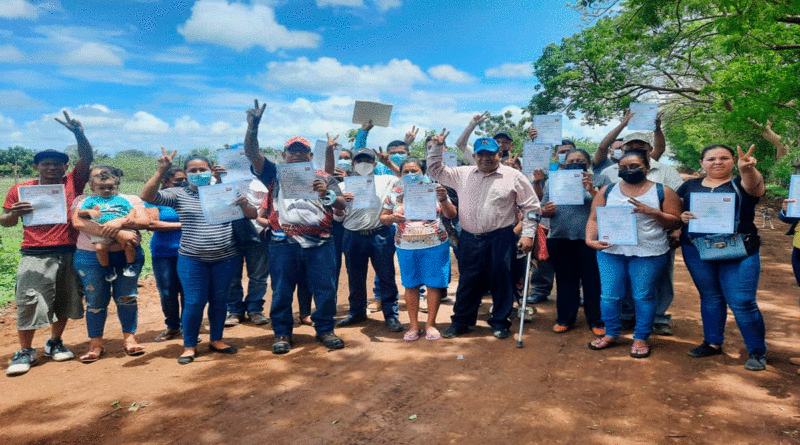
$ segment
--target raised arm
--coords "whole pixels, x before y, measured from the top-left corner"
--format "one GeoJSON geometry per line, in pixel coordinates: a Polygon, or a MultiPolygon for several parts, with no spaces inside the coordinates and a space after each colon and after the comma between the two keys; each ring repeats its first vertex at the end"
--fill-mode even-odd
{"type": "Polygon", "coordinates": [[[473,156],[473,154],[468,147],[468,140],[474,130],[479,124],[487,119],[490,113],[486,111],[483,113],[474,115],[456,142],[456,146],[461,150],[464,155],[464,161],[471,165],[477,164],[473,156]]]}
{"type": "Polygon", "coordinates": [[[650,157],[655,160],[658,161],[665,151],[666,145],[665,137],[661,127],[663,112],[659,112],[656,117],[655,122],[654,139],[653,148],[650,154],[650,157]]]}
{"type": "Polygon", "coordinates": [[[608,155],[608,151],[611,146],[625,127],[627,126],[629,121],[633,115],[630,110],[626,110],[625,114],[620,124],[609,132],[599,144],[593,158],[593,164],[596,165],[600,164],[608,155]]]}
{"type": "Polygon", "coordinates": [[[373,124],[371,118],[368,122],[364,123],[358,131],[353,148],[354,151],[364,148],[366,148],[366,143],[369,131],[373,128],[373,124]]]}
{"type": "Polygon", "coordinates": [[[742,187],[746,190],[749,195],[756,197],[760,197],[764,195],[766,191],[764,181],[762,175],[755,167],[757,160],[752,155],[756,145],[751,145],[748,151],[744,154],[740,146],[737,146],[738,158],[738,166],[740,173],[742,187]]]}
{"type": "Polygon", "coordinates": [[[327,144],[325,154],[324,171],[333,176],[335,168],[334,151],[340,144],[335,140],[339,137],[338,133],[335,137],[331,138],[330,134],[326,133],[327,140],[327,144]]]}
{"type": "MultiPolygon", "coordinates": [[[[260,175],[265,167],[274,170],[276,166],[267,160],[259,148],[258,137],[258,128],[264,111],[266,106],[265,102],[260,108],[256,98],[254,101],[254,108],[247,110],[247,119],[248,127],[246,133],[244,142],[245,154],[250,161],[257,176],[260,175]]],[[[265,185],[269,185],[266,181],[265,185]]]]}
{"type": "Polygon", "coordinates": [[[380,146],[376,153],[378,160],[393,172],[396,176],[400,176],[400,168],[391,160],[390,155],[388,151],[384,152],[380,146]]]}
{"type": "Polygon", "coordinates": [[[165,149],[161,146],[162,155],[158,160],[158,168],[151,178],[146,182],[140,194],[143,201],[150,203],[154,201],[158,192],[158,188],[161,182],[163,177],[172,166],[172,162],[178,150],[175,150],[171,153],[167,153],[165,149]]]}
{"type": "Polygon", "coordinates": [[[74,166],[74,170],[83,181],[88,181],[90,172],[90,166],[93,160],[93,150],[88,140],[85,135],[82,125],[78,120],[70,118],[66,110],[62,112],[64,113],[65,121],[55,118],[56,121],[63,125],[74,134],[77,142],[77,150],[79,158],[74,166]]]}
{"type": "Polygon", "coordinates": [[[433,136],[427,146],[428,151],[427,160],[427,172],[429,176],[444,185],[453,188],[457,188],[458,178],[458,173],[456,169],[444,165],[443,161],[442,152],[445,146],[445,139],[449,132],[446,133],[446,129],[443,129],[441,134],[433,136]]]}

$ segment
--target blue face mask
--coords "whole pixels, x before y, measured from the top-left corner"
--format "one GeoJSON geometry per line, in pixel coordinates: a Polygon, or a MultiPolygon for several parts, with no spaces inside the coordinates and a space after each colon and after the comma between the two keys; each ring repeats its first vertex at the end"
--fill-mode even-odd
{"type": "Polygon", "coordinates": [[[557,154],[558,162],[560,164],[565,164],[567,153],[559,153],[561,154],[557,154]]]}
{"type": "Polygon", "coordinates": [[[208,172],[194,173],[187,173],[187,179],[188,183],[196,187],[204,186],[209,185],[211,181],[212,174],[209,170],[208,172]]]}
{"type": "Polygon", "coordinates": [[[430,183],[430,180],[428,176],[421,173],[410,173],[402,176],[403,182],[407,184],[430,183]]]}
{"type": "Polygon", "coordinates": [[[340,159],[338,160],[337,161],[336,166],[344,170],[349,172],[351,170],[352,166],[352,160],[348,159],[340,159]]]}
{"type": "Polygon", "coordinates": [[[392,161],[394,164],[399,166],[405,159],[406,161],[407,155],[405,154],[392,154],[390,157],[392,161]]]}

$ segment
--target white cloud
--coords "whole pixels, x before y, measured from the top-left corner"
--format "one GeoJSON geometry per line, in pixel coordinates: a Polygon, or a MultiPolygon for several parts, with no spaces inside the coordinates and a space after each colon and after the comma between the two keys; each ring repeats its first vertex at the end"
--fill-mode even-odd
{"type": "Polygon", "coordinates": [[[364,7],[364,3],[363,0],[316,0],[316,4],[318,8],[331,7],[364,7]]]}
{"type": "Polygon", "coordinates": [[[14,129],[15,127],[15,123],[13,119],[9,118],[7,118],[0,113],[0,131],[10,131],[14,129]]]}
{"type": "Polygon", "coordinates": [[[156,78],[153,74],[135,70],[113,69],[68,69],[61,72],[64,76],[88,81],[104,83],[111,83],[127,85],[135,85],[142,86],[151,84],[156,78]]]}
{"type": "Polygon", "coordinates": [[[14,46],[9,44],[10,45],[0,45],[0,62],[17,62],[22,61],[24,57],[22,53],[19,49],[14,46]]]}
{"type": "Polygon", "coordinates": [[[13,109],[22,110],[27,110],[40,109],[47,106],[44,101],[34,98],[22,91],[16,90],[0,90],[0,102],[5,110],[13,109]]]}
{"type": "Polygon", "coordinates": [[[435,79],[445,81],[459,83],[473,83],[476,79],[468,73],[461,71],[450,65],[444,64],[435,66],[428,69],[428,74],[435,79]]]}
{"type": "Polygon", "coordinates": [[[274,89],[277,85],[306,91],[321,92],[329,94],[340,94],[344,92],[359,93],[363,96],[384,91],[409,91],[415,83],[427,82],[428,78],[419,67],[406,59],[401,60],[393,59],[386,65],[379,64],[368,66],[344,65],[334,58],[322,57],[313,62],[304,56],[294,61],[284,62],[269,62],[267,71],[261,78],[265,87],[274,89]]]}
{"type": "Polygon", "coordinates": [[[174,127],[177,132],[182,134],[199,133],[202,129],[201,125],[197,121],[193,120],[190,116],[185,115],[175,121],[174,127]]]}
{"type": "Polygon", "coordinates": [[[125,123],[124,128],[127,131],[138,133],[167,133],[169,130],[169,124],[158,118],[144,111],[140,111],[133,114],[133,119],[125,123]]]}
{"type": "Polygon", "coordinates": [[[201,63],[203,61],[203,57],[199,56],[190,48],[186,46],[176,46],[168,49],[164,52],[155,55],[153,59],[157,62],[168,63],[192,65],[201,63]]]}
{"type": "Polygon", "coordinates": [[[121,48],[110,45],[94,42],[88,42],[81,45],[77,48],[71,51],[62,59],[62,63],[66,65],[101,66],[123,66],[122,60],[117,53],[125,53],[121,48]]]}
{"type": "Polygon", "coordinates": [[[532,68],[532,64],[527,62],[518,64],[506,63],[499,66],[487,69],[485,73],[486,77],[493,78],[520,78],[533,77],[532,68]]]}
{"type": "Polygon", "coordinates": [[[36,19],[39,14],[37,7],[31,3],[25,0],[0,0],[0,18],[9,19],[15,19],[19,18],[28,19],[36,19]]]}
{"type": "Polygon", "coordinates": [[[240,3],[229,3],[225,0],[199,0],[192,6],[192,16],[182,25],[178,26],[178,32],[189,42],[206,42],[228,47],[242,51],[259,45],[272,53],[280,49],[307,48],[317,48],[321,35],[305,31],[293,31],[276,22],[274,10],[270,7],[262,4],[247,5],[240,3]]]}
{"type": "Polygon", "coordinates": [[[402,0],[375,0],[375,4],[380,11],[384,12],[390,9],[395,8],[402,6],[402,0]]]}

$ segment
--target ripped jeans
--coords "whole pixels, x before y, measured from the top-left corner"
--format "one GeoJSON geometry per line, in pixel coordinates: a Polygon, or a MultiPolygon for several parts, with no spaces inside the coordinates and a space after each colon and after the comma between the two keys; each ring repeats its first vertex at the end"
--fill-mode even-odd
{"type": "Polygon", "coordinates": [[[138,277],[144,262],[144,256],[141,247],[137,247],[137,255],[134,264],[136,277],[127,277],[123,275],[123,269],[126,264],[125,255],[123,251],[109,253],[110,266],[115,268],[117,279],[110,283],[105,280],[105,268],[100,265],[95,252],[78,249],[74,255],[74,267],[83,284],[86,301],[86,320],[89,339],[103,337],[104,328],[107,316],[107,308],[113,295],[123,333],[136,333],[138,314],[137,298],[138,294],[138,277]]]}

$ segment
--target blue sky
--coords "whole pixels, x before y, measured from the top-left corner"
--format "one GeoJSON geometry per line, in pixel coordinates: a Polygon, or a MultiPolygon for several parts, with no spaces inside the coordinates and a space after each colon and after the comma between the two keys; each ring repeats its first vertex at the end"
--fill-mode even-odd
{"type": "MultiPolygon", "coordinates": [[[[298,133],[312,140],[324,137],[326,132],[345,133],[350,127],[354,100],[372,100],[395,104],[391,127],[373,129],[369,146],[383,145],[402,136],[411,126],[452,129],[451,144],[474,113],[488,110],[494,113],[527,105],[536,84],[531,65],[545,45],[577,32],[581,25],[580,15],[561,0],[518,1],[314,0],[189,0],[179,1],[140,0],[0,0],[0,143],[4,147],[18,144],[37,150],[71,145],[70,134],[52,119],[65,109],[82,121],[92,144],[100,151],[111,153],[130,148],[152,151],[161,146],[182,151],[242,141],[246,127],[245,112],[256,97],[267,105],[260,132],[261,146],[281,147],[284,140],[298,133]]],[[[583,127],[576,121],[565,124],[565,135],[601,138],[609,129],[583,127]]]]}

